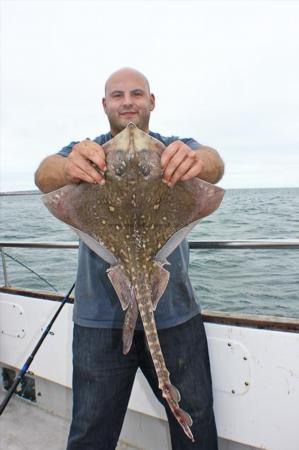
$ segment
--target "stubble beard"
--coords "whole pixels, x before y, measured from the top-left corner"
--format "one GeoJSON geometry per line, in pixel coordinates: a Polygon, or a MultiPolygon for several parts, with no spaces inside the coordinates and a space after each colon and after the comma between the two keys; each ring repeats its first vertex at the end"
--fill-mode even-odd
{"type": "Polygon", "coordinates": [[[149,114],[143,114],[142,116],[138,115],[138,117],[134,118],[123,118],[119,120],[118,118],[108,117],[109,125],[110,123],[110,128],[112,132],[114,135],[119,133],[123,130],[125,129],[128,124],[129,123],[133,123],[140,129],[145,132],[148,132],[149,128],[150,112],[147,113],[149,114]]]}

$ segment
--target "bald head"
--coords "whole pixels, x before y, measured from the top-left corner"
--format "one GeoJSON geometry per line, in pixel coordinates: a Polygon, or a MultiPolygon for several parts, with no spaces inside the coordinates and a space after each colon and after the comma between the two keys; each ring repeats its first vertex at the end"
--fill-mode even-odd
{"type": "Polygon", "coordinates": [[[140,72],[132,68],[127,67],[116,71],[110,75],[105,84],[105,96],[102,100],[103,107],[109,121],[112,135],[119,133],[129,122],[133,122],[139,128],[146,132],[149,132],[149,123],[150,115],[155,106],[155,99],[154,95],[150,93],[150,87],[147,78],[140,72]]]}
{"type": "Polygon", "coordinates": [[[105,84],[105,97],[107,94],[107,92],[112,84],[116,82],[121,81],[129,77],[137,80],[142,81],[148,92],[149,94],[150,92],[150,87],[148,79],[140,72],[135,69],[127,67],[124,67],[112,73],[108,78],[105,84]]]}

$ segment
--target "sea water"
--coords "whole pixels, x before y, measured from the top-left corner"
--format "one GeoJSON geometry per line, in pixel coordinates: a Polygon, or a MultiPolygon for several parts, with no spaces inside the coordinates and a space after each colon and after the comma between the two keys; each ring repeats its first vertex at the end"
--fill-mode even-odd
{"type": "MultiPolygon", "coordinates": [[[[299,249],[293,249],[205,249],[191,250],[190,275],[197,296],[203,308],[218,311],[270,315],[299,318],[299,249]]],[[[299,188],[276,189],[237,189],[227,190],[223,201],[219,209],[200,223],[188,236],[188,240],[299,239],[299,188]]],[[[77,250],[65,249],[20,249],[4,248],[8,277],[10,285],[28,288],[51,290],[66,292],[75,280],[77,261],[77,250]]],[[[65,241],[77,241],[77,236],[64,224],[53,217],[42,204],[40,195],[0,195],[0,240],[11,241],[19,240],[56,242],[65,241]]],[[[4,283],[2,266],[0,268],[0,284],[4,283]]]]}

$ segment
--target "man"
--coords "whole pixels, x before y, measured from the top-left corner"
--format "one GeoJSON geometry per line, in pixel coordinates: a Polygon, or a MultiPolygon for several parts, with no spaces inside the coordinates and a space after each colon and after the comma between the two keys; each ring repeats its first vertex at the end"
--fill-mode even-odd
{"type": "MultiPolygon", "coordinates": [[[[169,422],[173,450],[217,450],[217,437],[213,411],[211,381],[206,339],[199,306],[195,299],[187,272],[189,255],[187,242],[183,242],[169,257],[170,280],[155,313],[159,337],[167,368],[170,372],[172,382],[182,394],[181,407],[190,414],[193,420],[192,430],[195,440],[195,445],[187,438],[162,397],[157,385],[157,380],[153,364],[145,342],[142,324],[138,320],[131,349],[128,355],[123,356],[121,331],[124,315],[112,286],[106,274],[108,265],[81,242],[80,246],[74,310],[73,366],[73,415],[67,450],[114,450],[121,430],[136,371],[140,367],[157,397],[165,406],[169,422]]],[[[70,183],[105,183],[104,173],[106,168],[105,156],[102,145],[125,128],[129,122],[134,122],[140,129],[166,144],[161,160],[164,181],[170,187],[179,181],[198,177],[212,183],[218,182],[223,174],[223,163],[216,150],[201,145],[192,139],[179,140],[175,137],[165,137],[149,131],[150,115],[155,106],[155,98],[144,75],[130,68],[124,68],[114,73],[108,78],[102,103],[110,125],[110,132],[91,141],[73,142],[58,153],[45,159],[36,172],[36,184],[44,192],[49,192],[70,183]]]]}

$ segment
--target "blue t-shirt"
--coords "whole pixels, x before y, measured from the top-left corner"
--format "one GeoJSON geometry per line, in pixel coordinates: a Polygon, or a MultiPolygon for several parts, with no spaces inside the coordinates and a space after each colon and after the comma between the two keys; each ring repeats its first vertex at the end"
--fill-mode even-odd
{"type": "MultiPolygon", "coordinates": [[[[110,328],[122,328],[125,313],[122,309],[115,291],[106,273],[110,265],[98,256],[82,242],[80,242],[78,258],[78,264],[73,319],[76,324],[87,327],[110,328]]],[[[167,259],[170,264],[164,267],[170,272],[168,285],[158,304],[155,314],[156,323],[158,329],[168,328],[182,323],[192,318],[200,312],[200,306],[195,297],[188,274],[189,256],[189,246],[187,241],[183,240],[180,244],[167,259]]],[[[194,150],[200,148],[200,144],[191,138],[181,139],[177,136],[165,137],[150,131],[149,135],[160,141],[166,146],[179,139],[194,150]]],[[[102,145],[112,139],[111,132],[94,138],[95,143],[102,145]]],[[[58,154],[67,157],[78,140],[61,149],[58,154]]],[[[143,330],[143,326],[139,317],[135,329],[143,330]]]]}

